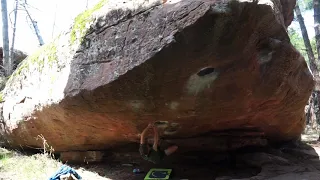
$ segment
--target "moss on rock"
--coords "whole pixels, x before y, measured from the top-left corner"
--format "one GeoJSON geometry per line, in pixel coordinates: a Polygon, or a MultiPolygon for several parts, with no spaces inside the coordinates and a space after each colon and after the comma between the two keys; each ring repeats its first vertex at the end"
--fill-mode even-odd
{"type": "MultiPolygon", "coordinates": [[[[34,71],[34,69],[30,69],[32,65],[36,70],[36,71],[42,72],[43,68],[48,65],[51,67],[58,61],[57,48],[58,44],[57,43],[61,36],[60,35],[51,42],[42,46],[34,53],[29,56],[24,60],[20,63],[8,81],[9,82],[13,82],[16,77],[25,71],[34,71]]],[[[70,33],[71,35],[70,39],[72,44],[77,41],[81,42],[84,36],[88,29],[86,26],[89,23],[93,21],[92,16],[93,13],[101,8],[106,4],[107,0],[100,0],[94,7],[90,9],[85,11],[77,16],[74,21],[73,26],[70,33]]]]}
{"type": "Polygon", "coordinates": [[[57,48],[56,41],[59,37],[52,42],[47,44],[46,44],[41,47],[34,53],[25,59],[17,68],[12,77],[16,75],[17,75],[21,74],[22,70],[26,69],[27,68],[31,65],[36,65],[39,69],[41,72],[45,64],[47,64],[51,66],[55,63],[56,63],[58,59],[57,52],[57,48]]]}
{"type": "Polygon", "coordinates": [[[100,2],[96,4],[93,8],[87,10],[80,14],[75,18],[73,27],[72,27],[70,40],[72,45],[78,38],[81,41],[87,31],[86,25],[92,21],[93,21],[92,16],[93,13],[98,10],[106,4],[107,0],[101,0],[100,2]]]}
{"type": "Polygon", "coordinates": [[[4,98],[3,91],[1,91],[0,94],[0,102],[4,102],[4,98]]]}
{"type": "Polygon", "coordinates": [[[48,60],[47,60],[49,65],[52,67],[52,66],[56,61],[57,63],[58,58],[57,53],[57,47],[55,43],[51,43],[53,44],[49,44],[47,48],[46,47],[45,52],[47,56],[48,60]]]}

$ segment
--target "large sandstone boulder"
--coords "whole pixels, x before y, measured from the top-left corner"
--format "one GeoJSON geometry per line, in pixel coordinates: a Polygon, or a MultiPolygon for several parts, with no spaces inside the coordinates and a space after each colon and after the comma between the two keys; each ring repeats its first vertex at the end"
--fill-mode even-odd
{"type": "Polygon", "coordinates": [[[160,133],[164,140],[177,144],[184,150],[200,149],[225,150],[250,145],[262,145],[268,142],[280,142],[299,138],[305,123],[304,107],[314,86],[313,78],[303,58],[291,44],[286,29],[292,20],[292,10],[296,1],[282,0],[262,0],[258,2],[237,1],[189,0],[164,2],[154,0],[144,1],[102,1],[92,9],[79,15],[70,31],[62,34],[53,42],[45,46],[22,63],[11,77],[4,90],[2,134],[13,147],[42,147],[42,142],[36,138],[41,134],[56,151],[83,150],[98,150],[132,142],[138,142],[140,132],[151,122],[158,122],[160,133]]]}

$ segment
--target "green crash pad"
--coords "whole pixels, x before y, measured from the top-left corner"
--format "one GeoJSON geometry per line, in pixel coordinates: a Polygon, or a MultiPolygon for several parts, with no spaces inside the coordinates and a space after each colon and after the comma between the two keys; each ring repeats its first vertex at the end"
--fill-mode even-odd
{"type": "Polygon", "coordinates": [[[150,169],[150,170],[145,177],[144,180],[168,180],[172,171],[172,169],[158,169],[152,168],[154,169],[150,169]]]}

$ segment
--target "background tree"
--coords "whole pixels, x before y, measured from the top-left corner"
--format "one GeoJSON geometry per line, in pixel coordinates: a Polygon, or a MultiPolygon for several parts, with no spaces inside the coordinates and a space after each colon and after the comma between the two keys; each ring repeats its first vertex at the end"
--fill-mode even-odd
{"type": "MultiPolygon", "coordinates": [[[[291,42],[293,45],[301,54],[305,59],[305,60],[310,67],[309,60],[307,53],[307,50],[304,44],[304,41],[302,37],[301,32],[299,29],[296,29],[292,27],[289,27],[288,29],[288,33],[290,37],[291,42]]],[[[315,57],[317,57],[316,44],[314,36],[313,38],[310,38],[310,41],[313,52],[315,57]]]]}
{"type": "Polygon", "coordinates": [[[316,46],[318,57],[318,63],[320,60],[320,52],[319,54],[320,50],[320,0],[313,0],[314,17],[314,24],[315,34],[316,46]]]}
{"type": "Polygon", "coordinates": [[[44,43],[42,37],[38,28],[37,23],[31,16],[31,15],[28,10],[28,5],[26,0],[14,0],[15,4],[15,7],[13,11],[14,13],[14,20],[12,25],[13,29],[11,48],[9,49],[8,20],[7,4],[7,0],[1,0],[2,23],[3,41],[3,64],[2,68],[3,68],[5,72],[5,76],[9,76],[13,73],[14,61],[15,57],[14,56],[14,49],[16,32],[17,22],[17,18],[18,10],[22,10],[26,12],[27,14],[27,20],[29,20],[34,30],[40,45],[41,47],[44,43]]]}
{"type": "Polygon", "coordinates": [[[16,33],[17,21],[18,3],[19,3],[18,0],[15,0],[15,8],[13,12],[14,12],[14,16],[13,29],[12,40],[11,44],[10,53],[11,54],[10,57],[12,63],[14,63],[14,58],[15,60],[14,53],[15,37],[16,33]]]}
{"type": "MultiPolygon", "coordinates": [[[[317,58],[317,62],[320,62],[320,23],[320,0],[313,0],[314,19],[314,23],[315,37],[317,53],[318,54],[317,58]]],[[[317,105],[317,109],[319,113],[319,102],[320,92],[315,90],[313,94],[314,95],[314,99],[315,103],[313,104],[317,105]]],[[[320,78],[315,79],[318,80],[320,79],[320,78]]],[[[318,120],[320,117],[320,116],[318,116],[318,120]]],[[[320,140],[320,135],[319,138],[318,140],[320,140]]]]}
{"type": "Polygon", "coordinates": [[[3,65],[5,72],[5,76],[8,76],[12,74],[13,69],[13,65],[10,58],[9,45],[8,27],[8,20],[7,5],[7,1],[5,0],[1,0],[1,4],[2,20],[2,24],[3,42],[3,65]]]}
{"type": "Polygon", "coordinates": [[[31,24],[33,27],[35,33],[39,42],[39,44],[41,47],[44,43],[43,39],[39,30],[37,23],[38,22],[34,20],[31,15],[28,9],[28,4],[26,0],[22,2],[21,1],[20,5],[22,8],[27,14],[28,19],[29,19],[31,24]]]}
{"type": "Polygon", "coordinates": [[[308,34],[304,21],[304,20],[301,14],[300,8],[298,3],[297,2],[295,9],[296,16],[298,20],[300,27],[302,35],[304,42],[304,43],[307,53],[309,61],[310,68],[313,74],[316,75],[318,74],[318,68],[315,61],[315,57],[313,51],[308,34]]]}
{"type": "MultiPolygon", "coordinates": [[[[300,2],[298,1],[294,10],[295,12],[296,17],[299,23],[302,36],[305,48],[309,62],[309,66],[311,70],[314,77],[318,77],[319,76],[319,72],[315,57],[313,51],[313,50],[304,21],[299,5],[300,2]]],[[[318,105],[318,92],[314,90],[311,96],[310,96],[308,105],[306,111],[307,123],[310,123],[312,128],[313,129],[317,128],[317,121],[318,113],[317,109],[318,105]]],[[[297,35],[295,34],[296,32],[293,33],[293,38],[296,38],[297,35]]],[[[307,7],[310,6],[310,2],[305,2],[307,5],[307,7]]],[[[301,51],[299,52],[305,52],[303,51],[299,50],[301,51]]],[[[292,38],[291,41],[293,40],[292,38]]]]}

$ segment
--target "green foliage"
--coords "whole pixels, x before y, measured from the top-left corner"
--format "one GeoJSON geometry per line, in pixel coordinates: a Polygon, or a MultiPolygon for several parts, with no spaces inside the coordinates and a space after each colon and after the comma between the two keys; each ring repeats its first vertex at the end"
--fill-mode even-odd
{"type": "MultiPolygon", "coordinates": [[[[39,71],[42,71],[44,65],[48,65],[52,67],[53,64],[58,60],[57,53],[57,41],[60,37],[60,34],[53,42],[46,44],[41,47],[34,53],[28,57],[22,62],[20,64],[17,68],[16,70],[11,77],[13,78],[17,75],[21,74],[21,72],[25,69],[26,69],[31,65],[36,65],[39,71]]],[[[99,0],[101,1],[92,8],[78,15],[75,19],[74,25],[71,31],[71,43],[73,43],[80,38],[80,42],[81,41],[86,32],[86,24],[92,20],[91,16],[92,16],[93,12],[97,11],[98,10],[106,4],[107,0],[99,0]]]]}
{"type": "MultiPolygon", "coordinates": [[[[288,35],[289,33],[290,40],[293,45],[301,54],[305,59],[305,60],[309,65],[309,59],[307,53],[306,48],[304,44],[303,38],[300,31],[298,31],[293,28],[288,28],[288,35]]],[[[317,66],[319,67],[319,62],[317,60],[318,56],[316,48],[316,42],[315,37],[314,37],[310,39],[310,41],[312,48],[316,61],[317,66]]]]}
{"type": "Polygon", "coordinates": [[[23,70],[27,68],[31,65],[36,65],[40,72],[43,68],[45,64],[47,64],[52,67],[53,64],[57,62],[58,58],[57,53],[57,47],[56,43],[60,36],[58,36],[53,42],[46,44],[42,46],[34,53],[21,62],[21,63],[17,68],[12,77],[21,73],[22,71],[23,70]]]}
{"type": "Polygon", "coordinates": [[[96,11],[98,10],[106,4],[107,0],[102,0],[92,8],[87,10],[80,14],[75,18],[73,27],[72,27],[70,40],[72,45],[78,38],[81,42],[87,30],[86,25],[90,22],[92,21],[92,14],[96,11]]]}
{"type": "MultiPolygon", "coordinates": [[[[309,57],[308,59],[306,48],[304,44],[303,38],[300,32],[293,28],[288,28],[288,32],[290,39],[291,42],[296,49],[303,55],[307,62],[309,62],[309,57]]],[[[317,59],[317,57],[316,42],[315,37],[314,37],[310,39],[310,41],[315,58],[317,59]]]]}
{"type": "Polygon", "coordinates": [[[300,52],[303,57],[304,55],[304,57],[308,64],[309,62],[309,58],[308,58],[306,49],[304,43],[303,39],[300,33],[299,33],[293,28],[288,28],[288,32],[290,39],[291,42],[296,49],[300,52]]]}
{"type": "Polygon", "coordinates": [[[17,152],[5,150],[8,152],[1,152],[4,148],[0,148],[0,164],[1,166],[0,170],[1,178],[8,179],[48,179],[48,176],[54,174],[57,169],[62,165],[62,163],[51,158],[45,154],[35,154],[31,156],[24,155],[17,152]]]}
{"type": "Polygon", "coordinates": [[[301,11],[309,10],[313,9],[313,0],[298,0],[297,3],[299,3],[301,11]]]}

